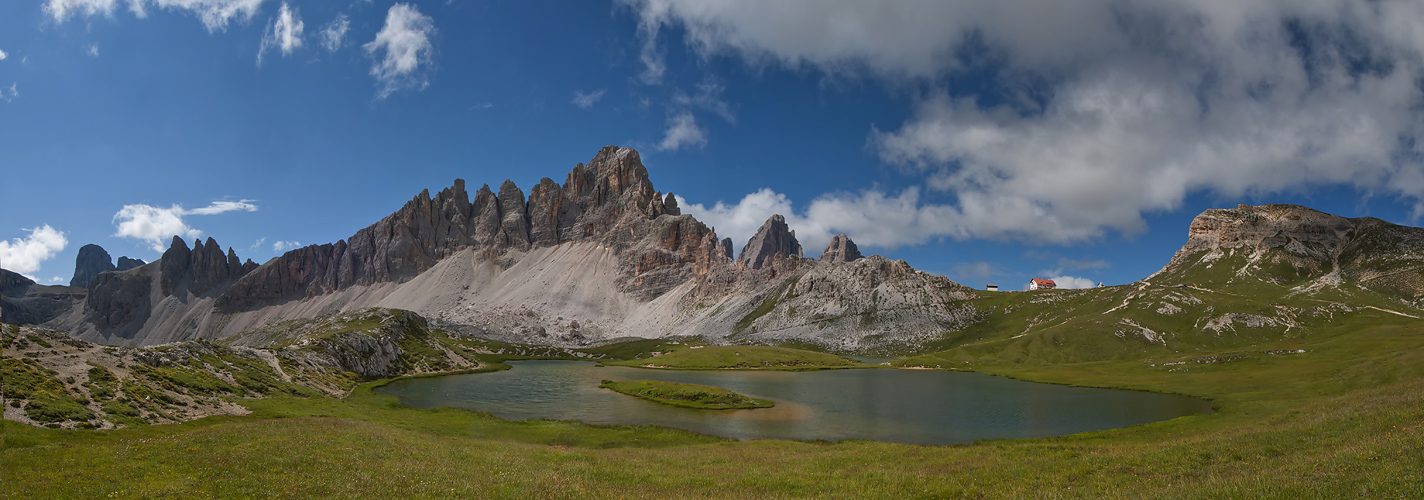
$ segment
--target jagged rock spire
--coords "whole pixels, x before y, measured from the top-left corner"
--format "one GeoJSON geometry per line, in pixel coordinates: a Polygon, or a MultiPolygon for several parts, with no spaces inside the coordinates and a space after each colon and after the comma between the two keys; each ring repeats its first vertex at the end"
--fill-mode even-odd
{"type": "Polygon", "coordinates": [[[850,262],[862,258],[862,256],[854,242],[846,234],[839,234],[832,238],[828,246],[818,259],[818,261],[827,262],[850,262]]]}
{"type": "Polygon", "coordinates": [[[774,260],[791,256],[802,257],[802,249],[795,237],[795,232],[789,229],[782,215],[777,214],[770,217],[744,247],[738,257],[737,263],[742,266],[753,269],[759,269],[768,265],[774,260]]]}

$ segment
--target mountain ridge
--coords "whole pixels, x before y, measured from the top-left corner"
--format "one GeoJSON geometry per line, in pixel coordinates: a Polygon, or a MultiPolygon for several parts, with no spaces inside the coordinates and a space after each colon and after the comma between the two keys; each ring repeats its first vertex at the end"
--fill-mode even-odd
{"type": "MultiPolygon", "coordinates": [[[[461,178],[433,196],[426,189],[386,217],[338,242],[297,248],[263,264],[240,263],[230,247],[225,254],[212,238],[189,247],[177,237],[162,259],[128,271],[99,273],[81,303],[46,324],[92,341],[140,345],[199,338],[220,339],[287,320],[315,318],[368,307],[409,309],[447,328],[504,340],[577,346],[614,338],[692,335],[723,343],[810,344],[838,352],[912,352],[950,344],[1000,322],[1023,306],[997,304],[1000,295],[977,291],[882,256],[862,256],[851,238],[838,234],[817,259],[807,258],[783,216],[772,215],[735,257],[729,240],[678,208],[674,195],[655,190],[637,151],[610,145],[570,171],[561,185],[546,177],[526,193],[507,179],[496,192],[486,183],[471,196],[461,178]]],[[[1302,294],[1330,300],[1354,300],[1352,294],[1389,297],[1415,309],[1424,291],[1424,229],[1402,227],[1372,218],[1348,219],[1293,205],[1242,206],[1204,211],[1188,228],[1187,242],[1160,271],[1136,283],[1098,292],[1106,305],[1089,308],[1115,318],[1117,341],[1138,337],[1159,345],[1185,331],[1173,315],[1183,311],[1219,332],[1237,323],[1295,329],[1301,313],[1275,308],[1213,311],[1198,298],[1155,290],[1181,285],[1223,293],[1302,294]]],[[[1046,309],[1023,327],[1023,337],[1058,316],[1061,325],[1075,322],[1062,311],[1046,309]]],[[[1052,304],[1078,295],[1062,291],[1031,299],[1052,304]]]]}

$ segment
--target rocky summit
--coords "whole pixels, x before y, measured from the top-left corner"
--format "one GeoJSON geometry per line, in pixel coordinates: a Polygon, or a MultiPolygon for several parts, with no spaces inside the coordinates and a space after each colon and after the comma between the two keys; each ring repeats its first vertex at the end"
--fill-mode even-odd
{"type": "Polygon", "coordinates": [[[144,265],[144,261],[123,256],[119,257],[116,266],[107,250],[96,244],[87,244],[80,248],[76,258],[76,265],[74,274],[70,282],[70,287],[88,288],[93,278],[103,272],[126,271],[144,265]]]}
{"type": "Polygon", "coordinates": [[[69,286],[87,288],[91,279],[102,272],[117,270],[111,257],[103,248],[95,244],[87,244],[80,248],[77,255],[75,271],[69,286]]]}
{"type": "Polygon", "coordinates": [[[1347,286],[1366,289],[1414,301],[1424,298],[1424,229],[1397,225],[1372,217],[1344,218],[1297,205],[1275,204],[1255,206],[1243,204],[1234,209],[1211,209],[1197,216],[1188,228],[1187,242],[1164,268],[1148,281],[1176,281],[1215,286],[1261,281],[1306,290],[1347,286]]]}
{"type": "Polygon", "coordinates": [[[795,236],[795,232],[790,230],[782,215],[772,215],[743,248],[737,260],[738,264],[748,268],[755,269],[770,266],[777,260],[783,260],[789,257],[802,257],[801,247],[795,236]]]}
{"type": "Polygon", "coordinates": [[[832,238],[830,243],[817,260],[824,262],[850,262],[863,258],[854,242],[846,234],[838,234],[832,238]]]}

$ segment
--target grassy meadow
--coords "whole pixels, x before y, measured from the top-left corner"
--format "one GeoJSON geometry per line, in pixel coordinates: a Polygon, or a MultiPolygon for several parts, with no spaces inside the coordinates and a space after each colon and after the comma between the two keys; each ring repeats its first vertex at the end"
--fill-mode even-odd
{"type": "MultiPolygon", "coordinates": [[[[63,430],[0,422],[0,498],[1139,498],[1424,498],[1424,322],[1368,307],[1338,312],[1328,324],[1304,314],[1293,327],[1267,326],[1185,334],[1165,344],[1137,334],[1122,335],[1121,321],[1104,319],[1110,309],[1136,295],[1186,294],[1180,288],[1128,291],[1117,287],[1083,292],[997,294],[975,299],[983,310],[1005,311],[945,342],[943,350],[897,361],[897,366],[965,369],[1041,382],[1188,394],[1213,400],[1217,411],[1140,426],[1042,439],[983,441],[968,445],[928,446],[875,442],[736,441],[673,429],[643,426],[591,426],[576,422],[541,420],[513,422],[462,409],[408,409],[371,389],[389,381],[364,382],[343,399],[278,391],[262,399],[224,396],[253,410],[250,415],[209,417],[184,423],[109,430],[63,430]]],[[[827,354],[749,346],[693,347],[689,342],[641,341],[597,348],[636,367],[648,364],[702,369],[828,367],[855,363],[827,354]]],[[[496,361],[542,354],[476,342],[450,344],[489,370],[505,368],[496,361]]],[[[1161,333],[1185,316],[1152,317],[1135,305],[1123,311],[1161,333]]],[[[1293,302],[1259,302],[1264,314],[1293,302]]],[[[1238,308],[1256,307],[1250,298],[1230,296],[1238,308]]]]}

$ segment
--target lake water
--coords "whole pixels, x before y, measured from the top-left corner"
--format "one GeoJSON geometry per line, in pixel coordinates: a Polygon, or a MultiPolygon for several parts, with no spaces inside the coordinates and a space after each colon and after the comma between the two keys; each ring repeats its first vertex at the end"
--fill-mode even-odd
{"type": "Polygon", "coordinates": [[[513,369],[499,372],[401,380],[379,388],[377,392],[394,395],[405,405],[418,408],[455,407],[487,412],[510,421],[537,418],[584,421],[593,424],[653,424],[742,439],[861,439],[921,444],[954,444],[983,439],[1044,437],[1129,426],[1210,411],[1211,402],[1177,395],[1039,384],[974,373],[928,370],[860,369],[806,372],[712,371],[671,371],[612,366],[596,367],[594,363],[574,361],[511,361],[513,369]],[[775,401],[774,408],[745,410],[695,410],[662,405],[597,387],[602,380],[648,379],[719,386],[745,395],[775,401]]]}

